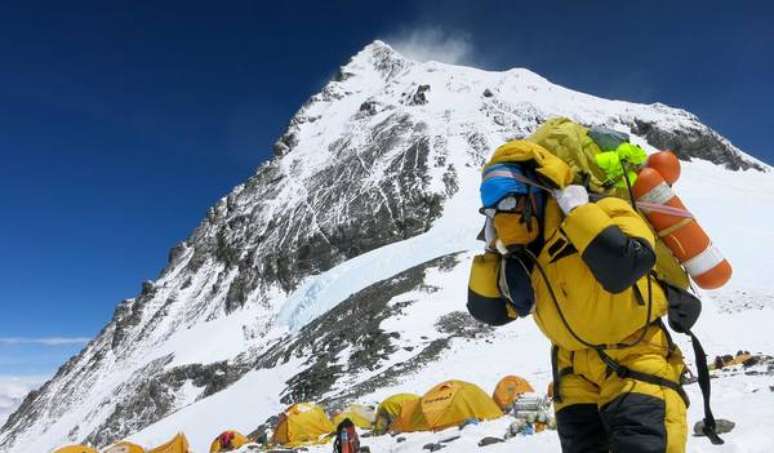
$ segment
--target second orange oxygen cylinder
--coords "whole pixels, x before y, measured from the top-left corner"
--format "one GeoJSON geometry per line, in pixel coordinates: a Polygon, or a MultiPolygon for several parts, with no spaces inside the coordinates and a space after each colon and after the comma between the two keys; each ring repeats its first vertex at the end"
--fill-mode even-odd
{"type": "MultiPolygon", "coordinates": [[[[716,289],[727,283],[733,273],[729,263],[721,254],[695,219],[642,209],[658,234],[699,287],[706,289],[716,289]]],[[[650,202],[684,210],[687,210],[681,200],[670,187],[680,176],[680,165],[675,155],[667,150],[649,156],[647,166],[641,170],[632,189],[636,200],[650,202]]]]}

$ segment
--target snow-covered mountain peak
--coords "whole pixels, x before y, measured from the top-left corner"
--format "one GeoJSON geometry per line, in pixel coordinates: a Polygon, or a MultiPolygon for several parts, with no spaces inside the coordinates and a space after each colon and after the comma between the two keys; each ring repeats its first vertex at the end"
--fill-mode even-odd
{"type": "MultiPolygon", "coordinates": [[[[686,160],[687,181],[711,179],[728,187],[723,199],[730,203],[741,193],[734,183],[740,175],[729,170],[769,168],[741,151],[689,113],[660,104],[646,105],[604,99],[558,86],[524,68],[497,72],[440,63],[411,61],[378,40],[356,54],[322,90],[303,104],[274,146],[275,157],[216,204],[189,237],[171,250],[168,264],[158,279],[143,284],[141,293],[120,303],[109,323],[83,351],[62,367],[53,379],[29,397],[0,430],[0,452],[42,452],[61,442],[87,440],[99,445],[133,434],[146,443],[163,439],[169,427],[186,430],[207,413],[221,415],[208,429],[238,428],[246,432],[287,403],[306,399],[321,400],[333,406],[358,398],[383,396],[387,389],[410,385],[417,371],[445,365],[448,353],[460,340],[475,345],[481,338],[505,345],[515,333],[497,334],[472,322],[464,313],[465,273],[482,220],[477,212],[480,167],[498,144],[527,135],[548,118],[562,114],[588,125],[602,124],[628,132],[648,150],[671,148],[686,160]]],[[[730,247],[735,237],[751,234],[728,228],[714,236],[719,246],[735,253],[734,260],[749,262],[757,247],[730,247]]],[[[749,172],[744,181],[769,190],[771,173],[749,172]]],[[[718,224],[724,214],[711,199],[698,213],[718,224]]],[[[190,433],[198,450],[212,434],[190,433]]],[[[539,376],[541,364],[536,353],[531,368],[539,376]]],[[[756,286],[761,281],[751,277],[742,281],[756,286]]],[[[528,331],[527,337],[539,339],[538,331],[528,331]]]]}
{"type": "Polygon", "coordinates": [[[407,67],[416,63],[406,58],[383,41],[376,40],[366,46],[352,58],[346,65],[341,68],[341,76],[336,79],[347,78],[348,74],[357,73],[367,68],[375,70],[385,80],[389,80],[407,67]]]}

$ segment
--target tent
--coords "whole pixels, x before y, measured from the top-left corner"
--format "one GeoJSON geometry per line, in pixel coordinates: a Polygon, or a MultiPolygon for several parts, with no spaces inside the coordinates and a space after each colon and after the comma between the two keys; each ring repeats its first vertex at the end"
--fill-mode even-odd
{"type": "Polygon", "coordinates": [[[329,440],[326,436],[334,432],[336,429],[322,408],[313,403],[297,403],[285,410],[280,416],[270,443],[290,447],[294,447],[306,444],[324,443],[329,440]]]}
{"type": "Polygon", "coordinates": [[[382,401],[378,407],[376,415],[375,426],[375,431],[378,433],[383,433],[390,429],[392,422],[400,416],[403,405],[410,401],[418,400],[422,397],[418,395],[407,393],[399,393],[391,396],[382,401]]]}
{"type": "Polygon", "coordinates": [[[502,378],[497,385],[493,393],[492,398],[502,411],[510,407],[515,400],[519,398],[522,394],[534,392],[534,390],[527,380],[517,376],[510,375],[502,378]]]}
{"type": "Polygon", "coordinates": [[[403,407],[400,415],[393,425],[393,430],[401,432],[439,430],[452,426],[456,426],[469,419],[485,420],[498,418],[502,416],[502,412],[492,399],[484,391],[474,384],[456,380],[450,380],[437,385],[428,391],[421,399],[407,402],[403,407]]]}
{"type": "Polygon", "coordinates": [[[364,429],[370,429],[375,422],[376,416],[374,409],[372,407],[356,404],[352,404],[346,408],[341,412],[334,416],[333,421],[333,426],[338,426],[344,419],[348,418],[358,427],[364,429]]]}
{"type": "Polygon", "coordinates": [[[182,433],[178,433],[175,437],[168,442],[149,451],[148,453],[189,453],[189,445],[186,436],[182,433]]]}
{"type": "Polygon", "coordinates": [[[210,453],[226,452],[240,448],[244,445],[249,442],[246,436],[243,435],[237,431],[233,430],[227,430],[217,436],[210,445],[210,453]]]}
{"type": "Polygon", "coordinates": [[[146,453],[144,448],[136,444],[126,441],[121,441],[116,443],[105,449],[102,453],[146,453]]]}
{"type": "Polygon", "coordinates": [[[96,449],[83,445],[71,445],[67,446],[57,449],[52,453],[100,453],[96,449]]]}

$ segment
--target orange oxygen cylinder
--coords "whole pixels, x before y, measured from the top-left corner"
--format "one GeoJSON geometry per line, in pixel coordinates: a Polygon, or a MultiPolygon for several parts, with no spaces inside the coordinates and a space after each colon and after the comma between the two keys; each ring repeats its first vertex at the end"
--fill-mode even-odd
{"type": "Polygon", "coordinates": [[[651,154],[648,158],[646,165],[647,167],[652,168],[659,172],[670,187],[679,179],[681,171],[681,167],[678,159],[676,155],[669,151],[662,151],[651,154]]]}
{"type": "MultiPolygon", "coordinates": [[[[695,219],[682,217],[660,212],[650,211],[645,208],[643,211],[653,227],[698,286],[705,289],[716,289],[727,283],[732,274],[731,266],[714,245],[695,219]]],[[[636,200],[648,202],[685,210],[685,206],[672,189],[669,181],[675,182],[680,175],[679,162],[672,152],[662,151],[651,156],[646,167],[641,170],[632,189],[636,200]],[[661,171],[667,173],[668,180],[662,175],[661,171]]]]}

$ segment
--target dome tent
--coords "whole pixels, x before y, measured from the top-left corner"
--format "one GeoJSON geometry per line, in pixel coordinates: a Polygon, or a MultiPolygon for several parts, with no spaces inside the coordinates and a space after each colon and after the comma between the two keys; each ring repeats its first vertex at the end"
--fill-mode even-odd
{"type": "Polygon", "coordinates": [[[383,400],[379,405],[376,413],[375,430],[378,433],[383,433],[387,431],[395,420],[400,416],[402,408],[407,402],[422,398],[418,395],[407,393],[398,393],[400,394],[395,394],[383,400]]]}
{"type": "Polygon", "coordinates": [[[492,398],[499,407],[503,410],[507,410],[513,403],[517,399],[523,394],[535,392],[534,390],[527,380],[518,376],[509,375],[502,378],[497,385],[493,393],[492,398]]]}
{"type": "Polygon", "coordinates": [[[168,442],[149,451],[148,453],[189,453],[189,446],[188,441],[186,437],[183,433],[179,433],[168,442]]]}
{"type": "Polygon", "coordinates": [[[335,428],[322,408],[313,403],[297,403],[288,408],[281,414],[270,443],[290,447],[295,447],[305,444],[324,443],[328,440],[326,436],[334,432],[335,428]]]}
{"type": "Polygon", "coordinates": [[[358,427],[364,429],[370,429],[375,422],[376,416],[374,409],[371,407],[358,404],[352,404],[336,415],[334,417],[332,421],[334,426],[338,426],[344,419],[348,418],[358,427]]]}
{"type": "Polygon", "coordinates": [[[484,391],[474,384],[457,380],[450,380],[439,384],[431,389],[420,399],[407,402],[393,426],[393,430],[403,432],[438,430],[457,425],[468,419],[488,420],[501,417],[503,413],[491,398],[484,391]]]}

